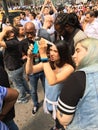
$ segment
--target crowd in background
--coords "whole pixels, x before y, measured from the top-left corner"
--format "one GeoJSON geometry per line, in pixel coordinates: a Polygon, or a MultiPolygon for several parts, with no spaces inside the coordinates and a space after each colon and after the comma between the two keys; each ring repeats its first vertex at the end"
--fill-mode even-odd
{"type": "MultiPolygon", "coordinates": [[[[4,122],[10,130],[19,130],[18,126],[14,122],[15,113],[14,106],[15,102],[20,103],[27,103],[29,99],[28,96],[31,96],[33,105],[32,110],[32,115],[35,115],[38,110],[40,106],[37,89],[38,89],[38,81],[41,80],[45,97],[44,102],[44,111],[51,114],[56,122],[55,127],[53,127],[49,130],[83,130],[81,129],[89,130],[98,128],[98,124],[96,123],[98,118],[97,116],[88,124],[84,123],[82,119],[80,121],[83,123],[78,123],[76,119],[79,115],[78,112],[80,113],[80,117],[83,114],[85,118],[84,121],[89,120],[90,116],[84,114],[90,114],[95,117],[94,111],[97,113],[98,103],[98,99],[91,93],[91,89],[97,93],[98,85],[97,85],[96,89],[93,89],[93,86],[95,87],[97,83],[97,72],[98,62],[96,59],[97,54],[96,49],[98,49],[98,45],[96,44],[98,41],[98,6],[97,2],[91,1],[87,3],[73,4],[74,5],[65,4],[64,6],[61,4],[57,7],[54,6],[51,0],[45,0],[42,6],[22,9],[19,16],[13,17],[13,23],[10,23],[9,19],[3,16],[2,23],[2,30],[0,34],[0,46],[1,54],[0,61],[1,70],[4,70],[0,75],[2,81],[3,81],[0,85],[4,86],[5,92],[3,96],[4,104],[6,104],[6,94],[8,90],[6,88],[12,85],[12,86],[16,91],[16,96],[12,105],[11,110],[5,113],[4,117],[0,118],[1,120],[2,122],[0,122],[3,129],[3,122],[4,122]],[[87,95],[89,92],[89,96],[93,96],[95,100],[96,106],[93,104],[92,106],[88,103],[86,108],[85,105],[88,102],[83,99],[85,99],[93,101],[92,98],[88,98],[87,95]],[[80,112],[84,109],[90,107],[91,113],[86,111],[80,112]],[[76,53],[79,53],[80,50],[85,51],[79,56],[75,56],[76,53]],[[95,52],[93,56],[90,61],[88,60],[95,50],[95,52]],[[88,81],[95,82],[91,87],[88,81]],[[2,76],[6,73],[6,78],[2,80],[2,76]],[[83,62],[82,59],[87,56],[87,59],[83,62]],[[5,85],[4,80],[9,84],[5,85]],[[69,89],[67,89],[63,86],[68,86],[69,89]],[[94,80],[90,80],[94,75],[94,80]],[[95,125],[92,125],[92,121],[94,121],[95,125]],[[91,44],[91,42],[94,42],[94,46],[91,44]],[[78,72],[73,73],[76,69],[78,72]],[[75,90],[70,87],[74,86],[75,90]],[[78,58],[78,66],[76,60],[78,58]],[[86,54],[90,52],[89,56],[86,54]],[[78,107],[79,111],[75,109],[78,107]],[[83,54],[84,57],[80,58],[83,54]],[[95,109],[91,110],[94,106],[95,109]],[[92,71],[88,67],[89,65],[92,71]],[[13,114],[11,117],[11,111],[13,114]],[[55,116],[57,111],[57,117],[55,116]],[[92,77],[92,72],[94,73],[92,77]],[[80,86],[82,88],[77,88],[80,86]],[[80,103],[80,98],[82,100],[80,103]],[[83,127],[80,125],[83,124],[83,127]],[[72,73],[72,77],[70,76],[72,73]]],[[[1,108],[0,117],[3,115],[2,111],[3,107],[1,103],[1,108]]],[[[0,89],[0,95],[3,90],[2,86],[0,89]]],[[[14,98],[13,97],[10,92],[10,97],[14,98]]]]}

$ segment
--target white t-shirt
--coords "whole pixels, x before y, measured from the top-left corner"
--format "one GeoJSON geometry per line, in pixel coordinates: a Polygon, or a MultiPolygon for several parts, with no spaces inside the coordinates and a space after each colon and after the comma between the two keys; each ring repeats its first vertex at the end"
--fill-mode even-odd
{"type": "Polygon", "coordinates": [[[88,37],[94,38],[98,39],[98,23],[95,19],[92,23],[88,23],[85,28],[84,31],[88,37]]]}

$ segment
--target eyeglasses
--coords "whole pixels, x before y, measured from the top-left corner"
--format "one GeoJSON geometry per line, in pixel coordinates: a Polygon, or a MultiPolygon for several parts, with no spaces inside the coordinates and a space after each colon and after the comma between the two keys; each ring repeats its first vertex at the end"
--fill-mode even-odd
{"type": "Polygon", "coordinates": [[[31,35],[35,35],[37,33],[34,31],[30,32],[25,32],[27,36],[28,35],[30,34],[31,35]]]}

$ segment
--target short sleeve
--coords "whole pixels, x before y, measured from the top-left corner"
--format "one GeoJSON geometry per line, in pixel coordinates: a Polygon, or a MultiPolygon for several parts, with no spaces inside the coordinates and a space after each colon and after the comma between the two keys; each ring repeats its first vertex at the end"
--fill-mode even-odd
{"type": "Polygon", "coordinates": [[[5,41],[7,48],[14,48],[14,49],[19,46],[19,41],[15,40],[17,39],[13,39],[11,40],[5,41]]]}
{"type": "Polygon", "coordinates": [[[75,111],[77,105],[80,99],[80,97],[81,99],[84,93],[86,81],[86,77],[85,72],[81,71],[76,71],[78,72],[74,72],[70,77],[69,75],[69,78],[64,81],[62,85],[63,85],[63,86],[60,96],[58,100],[58,108],[62,113],[67,114],[73,114],[75,111]]]}
{"type": "Polygon", "coordinates": [[[0,86],[0,111],[2,111],[2,109],[3,101],[5,97],[7,94],[7,88],[0,86]]]}
{"type": "Polygon", "coordinates": [[[9,129],[1,120],[0,123],[0,130],[9,130],[9,129]]]}

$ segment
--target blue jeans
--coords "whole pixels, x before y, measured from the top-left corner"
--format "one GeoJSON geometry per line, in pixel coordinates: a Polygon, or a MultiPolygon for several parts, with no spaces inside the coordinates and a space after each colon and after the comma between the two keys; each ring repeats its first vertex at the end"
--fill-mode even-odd
{"type": "Polygon", "coordinates": [[[21,68],[11,71],[7,70],[7,71],[9,78],[12,82],[14,87],[19,90],[19,99],[21,99],[25,98],[26,94],[26,92],[29,92],[29,87],[25,78],[24,77],[24,69],[22,66],[21,68]]]}
{"type": "Polygon", "coordinates": [[[6,124],[9,129],[10,130],[19,130],[18,126],[15,124],[14,120],[12,120],[6,123],[6,124]]]}
{"type": "Polygon", "coordinates": [[[40,79],[42,83],[43,88],[45,89],[45,77],[44,72],[40,72],[35,74],[29,75],[29,79],[31,87],[31,94],[34,105],[35,106],[39,105],[38,104],[38,94],[37,94],[38,80],[40,79]]]}

